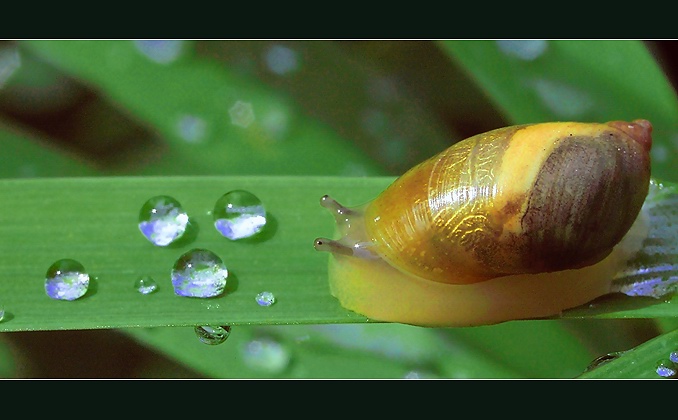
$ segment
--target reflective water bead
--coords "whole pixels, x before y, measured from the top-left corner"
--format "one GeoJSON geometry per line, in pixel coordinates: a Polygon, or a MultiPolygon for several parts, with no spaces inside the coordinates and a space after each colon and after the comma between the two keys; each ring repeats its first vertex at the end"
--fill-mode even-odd
{"type": "Polygon", "coordinates": [[[675,363],[668,359],[663,359],[658,361],[656,367],[656,372],[659,376],[669,378],[675,377],[678,373],[677,369],[678,367],[675,363]]]}
{"type": "Polygon", "coordinates": [[[229,337],[231,330],[231,326],[196,326],[194,329],[197,336],[200,341],[205,344],[212,345],[217,345],[223,343],[229,337]]]}
{"type": "Polygon", "coordinates": [[[152,243],[157,246],[166,246],[174,242],[183,236],[187,228],[189,221],[189,217],[177,200],[169,196],[164,195],[160,195],[151,198],[145,202],[140,211],[139,216],[139,228],[143,235],[152,243]]]}
{"type": "Polygon", "coordinates": [[[76,260],[70,259],[60,259],[52,264],[46,273],[45,286],[46,293],[50,298],[60,300],[74,300],[83,296],[88,290],[90,278],[82,264],[76,260]]]}
{"type": "Polygon", "coordinates": [[[215,228],[224,236],[229,239],[234,240],[250,237],[260,232],[264,227],[266,223],[266,211],[263,205],[257,196],[245,190],[234,190],[225,194],[217,200],[212,215],[213,215],[215,228]]]}
{"type": "Polygon", "coordinates": [[[256,295],[256,302],[261,306],[265,306],[267,307],[272,305],[276,302],[275,297],[272,292],[265,291],[256,295]]]}
{"type": "Polygon", "coordinates": [[[227,282],[228,271],[222,260],[215,254],[209,250],[201,249],[193,249],[182,255],[176,262],[171,272],[171,278],[175,293],[180,296],[205,298],[217,296],[223,293],[227,282]]]}
{"type": "Polygon", "coordinates": [[[3,304],[0,304],[0,321],[2,321],[4,319],[5,315],[5,308],[3,304]]]}
{"type": "Polygon", "coordinates": [[[146,295],[152,293],[157,290],[158,286],[156,281],[150,276],[141,276],[135,281],[134,286],[135,289],[142,294],[146,295]]]}
{"type": "Polygon", "coordinates": [[[669,360],[673,362],[678,364],[678,351],[672,351],[669,356],[669,360]]]}

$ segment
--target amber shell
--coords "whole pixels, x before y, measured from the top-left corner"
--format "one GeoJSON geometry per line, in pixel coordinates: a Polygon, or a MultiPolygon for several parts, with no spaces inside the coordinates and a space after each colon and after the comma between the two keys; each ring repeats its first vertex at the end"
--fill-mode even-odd
{"type": "Polygon", "coordinates": [[[365,208],[366,231],[377,253],[392,266],[403,272],[433,281],[458,284],[473,283],[511,274],[553,272],[593,264],[605,258],[629,229],[639,213],[648,191],[650,176],[649,143],[615,123],[600,124],[559,122],[507,127],[468,138],[409,170],[365,208]]]}

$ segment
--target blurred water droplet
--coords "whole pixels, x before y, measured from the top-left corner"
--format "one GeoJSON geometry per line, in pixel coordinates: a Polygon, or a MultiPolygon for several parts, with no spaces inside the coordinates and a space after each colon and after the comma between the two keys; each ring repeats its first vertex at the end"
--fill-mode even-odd
{"type": "Polygon", "coordinates": [[[246,102],[238,100],[229,110],[229,113],[232,124],[245,128],[249,127],[255,120],[255,117],[252,105],[253,104],[246,102]]]}
{"type": "Polygon", "coordinates": [[[663,359],[658,361],[656,367],[656,372],[660,377],[670,378],[674,377],[678,374],[677,367],[675,363],[668,359],[663,359]]]}
{"type": "Polygon", "coordinates": [[[269,70],[274,73],[280,75],[284,75],[296,71],[298,67],[297,53],[290,48],[280,45],[272,45],[265,53],[265,61],[269,70]]]}
{"type": "Polygon", "coordinates": [[[289,130],[290,123],[289,110],[276,107],[265,112],[261,119],[261,125],[274,140],[281,140],[285,138],[289,130]]]}
{"type": "Polygon", "coordinates": [[[669,356],[669,360],[675,363],[678,363],[678,351],[672,351],[669,356]]]}
{"type": "Polygon", "coordinates": [[[432,372],[427,370],[412,370],[408,372],[402,377],[405,379],[434,379],[439,377],[439,376],[432,372]]]}
{"type": "Polygon", "coordinates": [[[265,306],[267,307],[273,305],[276,301],[275,297],[272,292],[265,291],[256,295],[256,302],[261,306],[265,306]]]}
{"type": "Polygon", "coordinates": [[[662,162],[666,162],[671,156],[669,150],[663,145],[654,143],[652,147],[650,154],[653,161],[662,162]]]}
{"type": "Polygon", "coordinates": [[[194,330],[199,340],[203,343],[209,345],[217,345],[223,343],[230,336],[231,330],[231,326],[196,326],[194,330]]]}
{"type": "Polygon", "coordinates": [[[53,299],[62,300],[74,300],[83,296],[88,290],[90,278],[82,264],[76,260],[70,259],[60,259],[53,263],[46,272],[45,289],[48,296],[53,299]]]}
{"type": "Polygon", "coordinates": [[[143,54],[150,59],[161,64],[168,64],[176,60],[181,55],[184,45],[184,41],[178,40],[135,40],[134,43],[135,47],[143,54]]]}
{"type": "Polygon", "coordinates": [[[243,190],[234,190],[225,194],[217,200],[212,214],[214,219],[214,227],[225,237],[232,240],[236,240],[250,237],[255,235],[263,229],[266,223],[266,212],[264,207],[259,198],[250,192],[243,190]]]}
{"type": "Polygon", "coordinates": [[[207,123],[201,118],[191,115],[184,115],[179,118],[177,125],[177,129],[180,137],[190,143],[196,143],[200,142],[205,138],[207,123]]]}
{"type": "Polygon", "coordinates": [[[222,260],[214,253],[208,250],[202,249],[193,249],[182,255],[176,262],[171,272],[171,278],[175,293],[180,296],[191,297],[205,298],[217,296],[223,293],[227,282],[228,271],[222,260]]]}
{"type": "Polygon", "coordinates": [[[135,289],[142,294],[146,295],[155,292],[158,288],[157,282],[150,276],[141,276],[135,281],[134,286],[135,289]]]}
{"type": "Polygon", "coordinates": [[[4,304],[1,304],[0,302],[0,322],[4,319],[5,315],[5,309],[4,304]]]}
{"type": "Polygon", "coordinates": [[[176,241],[183,236],[187,228],[189,221],[189,217],[177,200],[169,196],[162,195],[153,197],[146,201],[142,207],[139,214],[139,228],[143,235],[152,243],[157,246],[166,246],[176,241]]]}
{"type": "Polygon", "coordinates": [[[499,49],[506,55],[524,60],[531,61],[539,57],[547,50],[548,44],[546,40],[498,40],[496,42],[499,49]]]}
{"type": "Polygon", "coordinates": [[[248,367],[259,372],[267,374],[280,374],[286,369],[290,362],[291,356],[288,350],[276,340],[268,337],[261,337],[247,342],[242,349],[243,361],[248,367]]]}
{"type": "Polygon", "coordinates": [[[591,109],[594,104],[592,97],[587,93],[582,91],[575,87],[559,82],[542,79],[538,79],[530,83],[544,104],[559,117],[569,118],[578,117],[591,109]]]}
{"type": "Polygon", "coordinates": [[[9,79],[21,66],[21,59],[17,48],[13,47],[0,48],[0,89],[9,79]]]}

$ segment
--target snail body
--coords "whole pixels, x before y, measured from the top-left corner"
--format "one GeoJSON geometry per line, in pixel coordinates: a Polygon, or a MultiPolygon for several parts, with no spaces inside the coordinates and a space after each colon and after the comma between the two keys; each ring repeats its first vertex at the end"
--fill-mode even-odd
{"type": "Polygon", "coordinates": [[[615,121],[604,124],[564,122],[511,126],[470,137],[410,169],[370,203],[358,208],[345,208],[326,195],[320,203],[335,214],[340,240],[316,239],[315,249],[332,252],[329,265],[330,290],[343,306],[376,320],[431,326],[465,326],[489,324],[515,319],[548,317],[610,292],[611,279],[631,253],[640,247],[645,230],[641,209],[649,188],[650,174],[651,123],[643,119],[630,122],[615,121]]]}

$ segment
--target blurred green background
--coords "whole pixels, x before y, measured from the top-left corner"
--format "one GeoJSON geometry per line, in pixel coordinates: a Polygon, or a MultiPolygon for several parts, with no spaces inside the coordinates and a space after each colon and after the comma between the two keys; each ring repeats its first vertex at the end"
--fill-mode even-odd
{"type": "MultiPolygon", "coordinates": [[[[678,182],[678,104],[675,87],[678,82],[678,41],[312,41],[308,40],[206,41],[10,41],[0,41],[0,144],[4,145],[0,176],[4,179],[96,176],[287,175],[356,177],[400,174],[413,165],[466,137],[506,125],[563,120],[594,121],[645,118],[654,123],[653,177],[678,182]]],[[[190,327],[117,330],[11,332],[0,336],[0,376],[7,378],[568,378],[578,377],[597,356],[639,347],[676,327],[671,320],[580,320],[516,321],[489,327],[450,329],[431,329],[392,324],[241,326],[220,346],[201,345],[190,327]]],[[[669,348],[677,341],[672,335],[662,342],[669,348]]]]}

